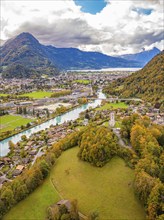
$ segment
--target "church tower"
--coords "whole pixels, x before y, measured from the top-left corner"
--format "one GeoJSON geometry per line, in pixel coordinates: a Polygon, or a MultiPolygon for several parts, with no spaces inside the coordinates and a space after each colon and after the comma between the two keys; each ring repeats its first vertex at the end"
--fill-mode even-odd
{"type": "Polygon", "coordinates": [[[109,126],[112,127],[114,127],[115,123],[115,114],[116,113],[112,112],[110,114],[109,126]]]}

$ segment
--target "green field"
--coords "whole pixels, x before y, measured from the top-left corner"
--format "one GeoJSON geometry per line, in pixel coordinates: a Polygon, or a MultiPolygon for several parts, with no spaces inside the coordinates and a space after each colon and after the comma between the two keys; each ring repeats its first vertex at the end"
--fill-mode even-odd
{"type": "Polygon", "coordinates": [[[11,94],[8,94],[0,93],[0,97],[4,96],[4,97],[9,95],[11,94]]]}
{"type": "Polygon", "coordinates": [[[26,96],[27,98],[27,96],[31,98],[37,99],[41,99],[47,97],[52,97],[50,96],[54,93],[51,92],[41,91],[36,91],[29,93],[25,93],[21,95],[18,96],[22,97],[26,96]]]}
{"type": "Polygon", "coordinates": [[[48,206],[55,203],[60,200],[60,199],[54,188],[52,183],[49,176],[49,178],[46,179],[43,184],[39,187],[30,195],[24,200],[19,203],[14,207],[11,210],[3,219],[6,220],[45,220],[46,214],[46,210],[48,206]]]}
{"type": "Polygon", "coordinates": [[[95,109],[97,110],[106,110],[111,109],[124,108],[128,108],[128,105],[123,102],[120,102],[116,103],[107,103],[104,105],[98,108],[95,109]]]}
{"type": "Polygon", "coordinates": [[[6,115],[5,116],[1,116],[0,119],[0,132],[10,131],[22,125],[26,125],[28,123],[33,121],[32,119],[24,118],[22,116],[6,115]]]}
{"type": "Polygon", "coordinates": [[[50,205],[60,200],[55,189],[54,190],[51,181],[53,182],[61,196],[66,199],[77,199],[78,201],[79,210],[86,215],[94,211],[99,212],[99,219],[102,220],[114,219],[139,220],[145,219],[145,214],[144,209],[136,197],[134,193],[133,187],[134,171],[127,167],[122,159],[115,157],[106,165],[102,168],[99,168],[92,166],[88,163],[80,161],[77,157],[78,148],[74,148],[64,152],[55,165],[46,181],[28,197],[13,208],[11,210],[4,218],[4,220],[20,220],[24,219],[31,220],[44,220],[45,218],[46,208],[50,205]]]}
{"type": "Polygon", "coordinates": [[[76,80],[73,82],[86,85],[90,84],[90,80],[76,80]]]}
{"type": "Polygon", "coordinates": [[[131,220],[140,219],[138,220],[145,219],[145,215],[143,207],[140,204],[134,193],[133,186],[134,173],[132,169],[126,167],[124,161],[121,159],[116,157],[112,159],[109,163],[102,168],[93,167],[88,163],[80,161],[77,157],[78,148],[74,148],[64,153],[58,161],[51,175],[53,176],[54,182],[58,190],[63,197],[69,199],[77,199],[81,213],[87,214],[90,212],[97,211],[101,220],[104,219],[127,219],[131,220]],[[65,170],[69,170],[69,174],[66,173],[65,170]]]}

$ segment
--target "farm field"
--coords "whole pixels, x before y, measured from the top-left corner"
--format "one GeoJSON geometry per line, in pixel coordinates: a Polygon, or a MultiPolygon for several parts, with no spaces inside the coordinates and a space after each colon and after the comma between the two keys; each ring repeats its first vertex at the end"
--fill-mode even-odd
{"type": "Polygon", "coordinates": [[[47,97],[52,97],[50,96],[54,93],[51,92],[41,91],[34,91],[36,92],[26,93],[25,93],[21,95],[18,96],[22,97],[27,96],[31,98],[37,99],[41,99],[47,97]]]}
{"type": "Polygon", "coordinates": [[[114,108],[112,109],[122,108],[126,108],[129,106],[123,102],[119,102],[117,103],[107,103],[104,105],[98,108],[96,108],[97,111],[102,110],[106,110],[110,109],[114,108]]]}
{"type": "Polygon", "coordinates": [[[44,182],[41,186],[40,186],[31,194],[24,200],[19,203],[14,207],[4,216],[3,220],[45,220],[46,216],[46,211],[47,207],[54,203],[55,203],[60,200],[60,199],[54,188],[49,176],[44,182]]]}
{"type": "Polygon", "coordinates": [[[24,118],[22,116],[6,115],[5,116],[1,116],[0,119],[0,124],[1,124],[0,128],[0,132],[10,131],[22,125],[26,125],[28,123],[33,121],[32,119],[24,118]]]}

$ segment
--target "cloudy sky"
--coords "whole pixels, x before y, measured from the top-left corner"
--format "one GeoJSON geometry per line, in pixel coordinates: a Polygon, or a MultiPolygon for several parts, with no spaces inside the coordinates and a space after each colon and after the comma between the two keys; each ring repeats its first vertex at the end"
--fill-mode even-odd
{"type": "Polygon", "coordinates": [[[17,35],[22,32],[29,32],[35,36],[42,44],[51,45],[58,47],[76,47],[83,50],[99,51],[111,55],[130,53],[135,53],[145,49],[150,49],[155,46],[162,50],[164,43],[164,5],[163,0],[82,0],[34,0],[32,1],[28,0],[22,1],[24,0],[1,0],[1,39],[6,40],[17,35]]]}

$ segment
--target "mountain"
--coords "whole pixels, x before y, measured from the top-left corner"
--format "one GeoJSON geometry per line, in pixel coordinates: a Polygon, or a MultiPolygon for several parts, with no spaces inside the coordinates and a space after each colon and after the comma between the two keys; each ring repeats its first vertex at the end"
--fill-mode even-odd
{"type": "Polygon", "coordinates": [[[106,87],[105,90],[108,94],[117,95],[124,97],[137,97],[150,102],[155,103],[160,103],[162,106],[164,103],[164,55],[164,51],[161,52],[161,53],[157,55],[142,69],[141,70],[134,73],[130,76],[128,77],[123,79],[119,79],[106,87]]]}
{"type": "Polygon", "coordinates": [[[132,60],[137,61],[141,63],[142,63],[143,66],[147,64],[153,57],[161,52],[158,48],[154,47],[153,49],[145,51],[139,52],[141,53],[131,54],[127,54],[119,56],[117,57],[123,58],[127,60],[132,60]]]}
{"type": "Polygon", "coordinates": [[[24,65],[30,67],[37,67],[46,66],[50,65],[50,63],[41,44],[39,43],[37,39],[32,36],[31,34],[27,33],[23,33],[19,35],[16,38],[8,40],[0,49],[1,59],[2,65],[5,66],[15,63],[23,64],[24,65]]]}
{"type": "Polygon", "coordinates": [[[109,56],[98,52],[85,52],[75,48],[58,48],[51,46],[47,46],[40,44],[38,40],[29,33],[22,33],[14,38],[7,41],[0,49],[1,61],[1,66],[5,66],[13,64],[21,64],[26,66],[26,67],[38,69],[45,69],[49,67],[55,68],[57,67],[61,69],[97,69],[113,67],[141,67],[141,63],[137,61],[131,61],[116,57],[109,56]]]}
{"type": "Polygon", "coordinates": [[[20,64],[12,64],[6,67],[2,73],[2,77],[7,78],[37,78],[39,75],[39,73],[33,69],[31,69],[20,64]]]}

